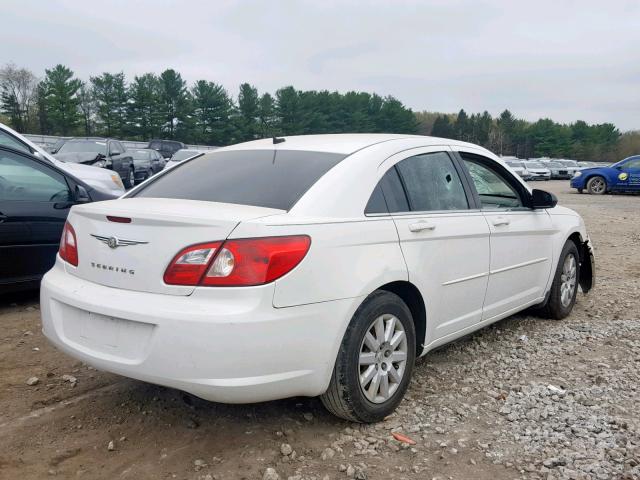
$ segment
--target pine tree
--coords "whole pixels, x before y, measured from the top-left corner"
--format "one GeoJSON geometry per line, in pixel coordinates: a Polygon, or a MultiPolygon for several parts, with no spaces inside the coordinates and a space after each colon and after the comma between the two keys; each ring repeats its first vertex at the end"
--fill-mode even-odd
{"type": "Polygon", "coordinates": [[[80,118],[78,106],[78,92],[81,86],[81,81],[75,78],[73,72],[68,68],[58,63],[54,68],[45,71],[46,74],[44,82],[47,116],[52,128],[53,132],[65,136],[71,135],[75,130],[80,118]]]}

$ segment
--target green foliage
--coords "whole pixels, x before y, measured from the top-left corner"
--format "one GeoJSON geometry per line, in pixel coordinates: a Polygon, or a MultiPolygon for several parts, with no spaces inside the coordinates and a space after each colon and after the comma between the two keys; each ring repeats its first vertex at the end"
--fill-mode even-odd
{"type": "Polygon", "coordinates": [[[260,127],[259,123],[260,115],[260,100],[257,88],[247,83],[240,84],[240,90],[238,98],[238,109],[239,113],[237,127],[239,134],[238,140],[242,141],[253,140],[260,137],[260,127]]]}
{"type": "Polygon", "coordinates": [[[79,102],[77,95],[81,85],[81,81],[75,78],[73,72],[68,68],[59,64],[50,70],[45,70],[44,91],[44,96],[48,119],[53,133],[65,136],[72,134],[75,130],[80,118],[78,106],[79,102]]]}
{"type": "Polygon", "coordinates": [[[159,101],[161,88],[159,78],[152,73],[147,73],[140,76],[136,76],[128,89],[127,128],[128,136],[133,137],[139,140],[147,141],[160,136],[164,118],[159,101]]]}
{"type": "Polygon", "coordinates": [[[190,92],[193,99],[193,115],[194,123],[193,128],[194,138],[197,143],[216,145],[224,145],[232,143],[234,139],[235,127],[232,122],[232,117],[234,113],[234,106],[227,92],[222,86],[215,83],[203,80],[198,80],[190,92]]]}
{"type": "Polygon", "coordinates": [[[39,83],[30,71],[8,64],[0,69],[0,109],[13,127],[21,131],[34,131],[42,134],[83,135],[97,134],[145,141],[155,138],[172,138],[189,143],[224,145],[270,136],[333,133],[380,132],[430,135],[461,140],[484,146],[499,154],[527,158],[543,156],[573,158],[579,160],[615,160],[623,156],[640,153],[640,133],[632,132],[622,135],[612,123],[590,125],[581,120],[569,125],[557,123],[547,118],[532,122],[518,119],[507,109],[494,119],[487,111],[469,114],[462,108],[456,115],[433,112],[414,112],[392,97],[382,97],[374,93],[350,91],[343,94],[335,91],[298,90],[291,86],[282,87],[272,95],[266,92],[261,95],[256,87],[248,83],[240,84],[237,99],[232,98],[223,86],[207,80],[198,80],[189,87],[178,72],[170,68],[158,75],[145,73],[127,84],[124,73],[103,73],[84,83],[77,79],[69,68],[59,65],[47,71],[44,79],[39,83]]]}
{"type": "Polygon", "coordinates": [[[191,112],[191,100],[186,83],[178,72],[172,69],[167,69],[160,74],[160,93],[159,97],[160,111],[163,118],[163,130],[168,138],[175,139],[179,131],[186,132],[188,131],[183,124],[188,119],[191,112]]]}
{"type": "Polygon", "coordinates": [[[95,99],[97,111],[98,127],[100,132],[107,137],[122,136],[126,130],[127,118],[128,96],[124,73],[120,73],[112,74],[106,72],[98,76],[89,78],[93,89],[93,95],[95,99]]]}

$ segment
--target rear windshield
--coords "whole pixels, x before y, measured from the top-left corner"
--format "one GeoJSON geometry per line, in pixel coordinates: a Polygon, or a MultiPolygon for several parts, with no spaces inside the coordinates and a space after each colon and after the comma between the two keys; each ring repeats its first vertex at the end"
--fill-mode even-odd
{"type": "Polygon", "coordinates": [[[214,152],[178,165],[165,174],[152,181],[141,190],[135,193],[132,197],[185,199],[238,204],[289,210],[314,183],[330,169],[346,157],[346,155],[322,152],[275,150],[244,150],[238,151],[214,152]]]}

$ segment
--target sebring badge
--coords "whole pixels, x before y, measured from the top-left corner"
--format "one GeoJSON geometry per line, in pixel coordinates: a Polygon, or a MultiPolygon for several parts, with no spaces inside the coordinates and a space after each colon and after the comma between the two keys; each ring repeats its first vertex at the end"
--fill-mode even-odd
{"type": "Polygon", "coordinates": [[[142,244],[149,244],[145,241],[140,241],[120,239],[114,236],[109,237],[90,234],[95,238],[109,246],[112,250],[113,249],[123,246],[128,246],[142,244]]]}

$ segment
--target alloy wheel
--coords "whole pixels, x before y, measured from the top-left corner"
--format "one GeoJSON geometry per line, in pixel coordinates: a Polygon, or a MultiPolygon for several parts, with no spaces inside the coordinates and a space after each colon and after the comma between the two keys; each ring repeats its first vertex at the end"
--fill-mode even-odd
{"type": "Polygon", "coordinates": [[[606,187],[605,188],[605,183],[602,179],[598,178],[597,178],[593,180],[592,179],[591,188],[592,192],[598,194],[603,192],[606,187]]]}
{"type": "Polygon", "coordinates": [[[402,324],[398,318],[391,314],[383,314],[374,320],[367,331],[361,344],[359,358],[359,376],[360,386],[366,398],[373,403],[383,403],[393,396],[399,387],[405,373],[408,354],[408,345],[406,333],[402,324]]]}
{"type": "Polygon", "coordinates": [[[563,306],[568,307],[572,301],[576,287],[577,273],[577,264],[575,256],[572,253],[566,256],[564,261],[561,275],[560,294],[560,299],[563,306]]]}

